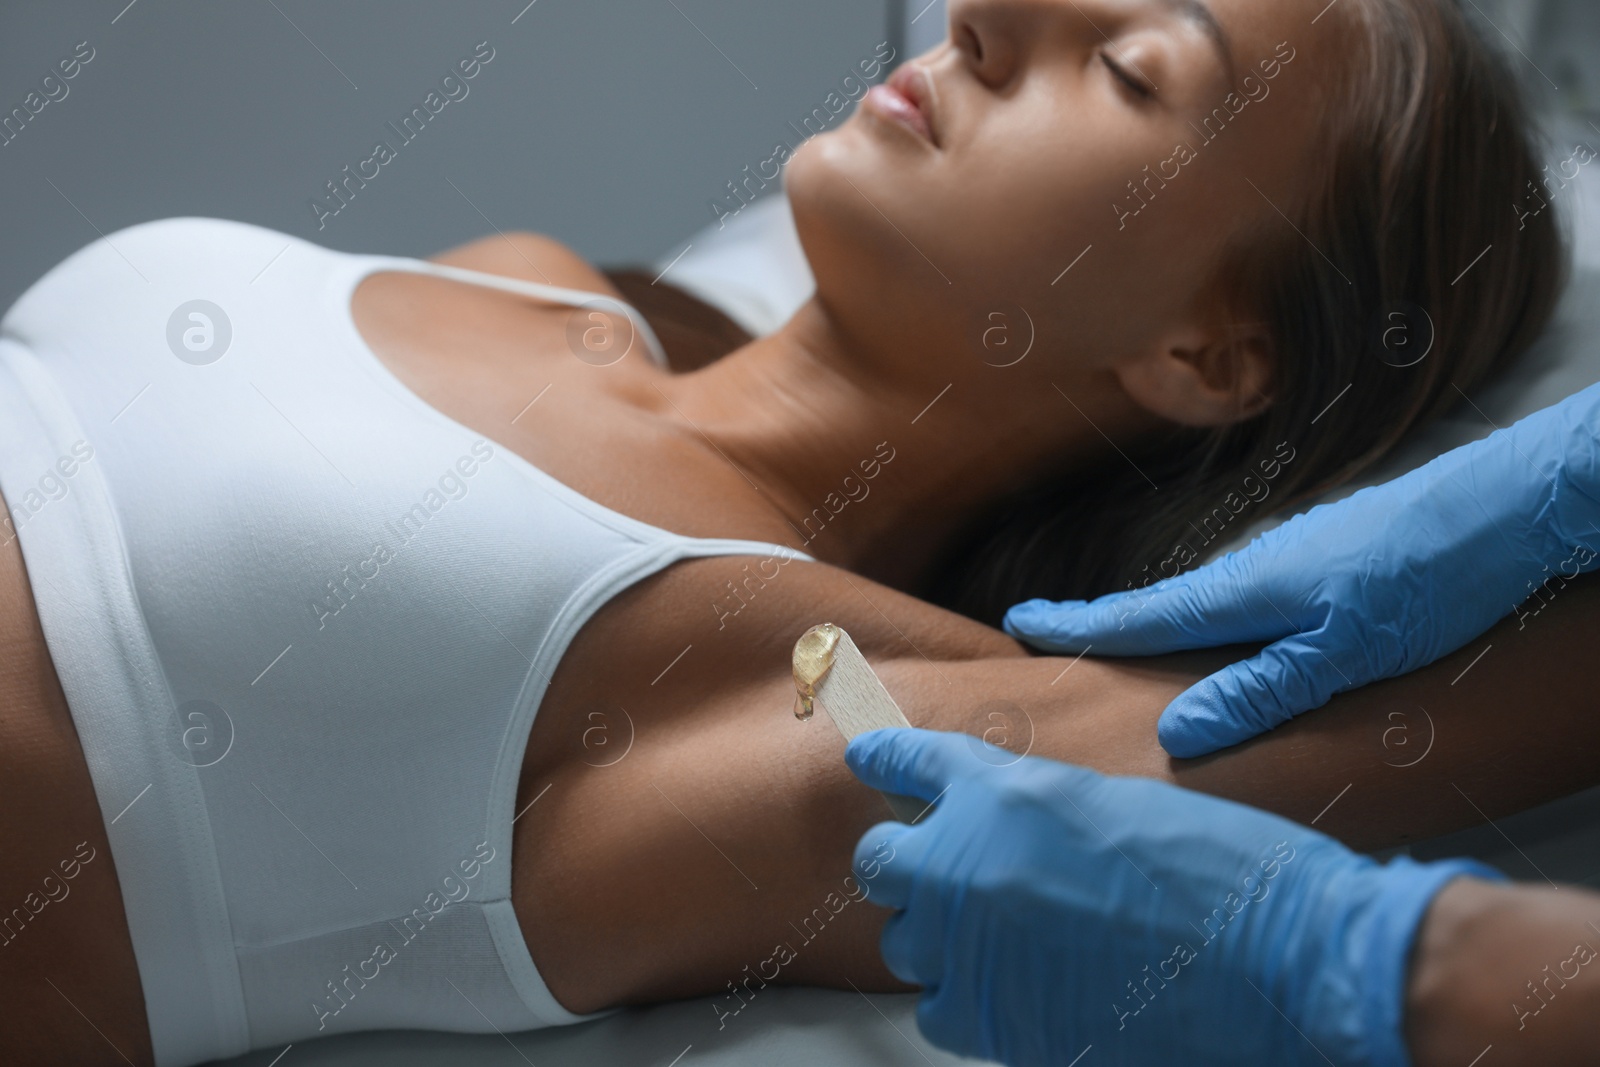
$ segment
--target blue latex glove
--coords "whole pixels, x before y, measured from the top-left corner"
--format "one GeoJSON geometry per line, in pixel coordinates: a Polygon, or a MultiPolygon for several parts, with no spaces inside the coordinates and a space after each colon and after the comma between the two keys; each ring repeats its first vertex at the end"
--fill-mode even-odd
{"type": "Polygon", "coordinates": [[[1594,386],[1473,444],[1451,451],[1395,481],[1361,490],[1343,501],[1314,508],[1213,563],[1150,587],[1084,601],[1028,601],[1010,609],[1005,631],[1048,651],[1112,655],[1143,655],[1235,643],[1271,642],[1260,654],[1211,675],[1174,700],[1159,721],[1160,742],[1173,756],[1193,757],[1241,742],[1327,701],[1333,694],[1417,669],[1455,650],[1513,611],[1550,578],[1552,589],[1600,562],[1600,386],[1594,386]]]}
{"type": "Polygon", "coordinates": [[[1111,777],[1035,757],[1005,767],[980,757],[974,737],[896,728],[860,735],[846,749],[850,768],[872,788],[939,802],[916,826],[883,822],[860,838],[854,864],[874,903],[897,909],[882,934],[882,957],[897,978],[923,986],[918,1023],[929,1040],[955,1052],[1018,1065],[1065,1067],[1093,1046],[1083,1064],[1405,1065],[1402,1017],[1409,951],[1425,910],[1446,881],[1464,874],[1499,875],[1471,862],[1422,866],[1402,858],[1382,866],[1305,827],[1259,811],[1149,780],[1111,777]]]}

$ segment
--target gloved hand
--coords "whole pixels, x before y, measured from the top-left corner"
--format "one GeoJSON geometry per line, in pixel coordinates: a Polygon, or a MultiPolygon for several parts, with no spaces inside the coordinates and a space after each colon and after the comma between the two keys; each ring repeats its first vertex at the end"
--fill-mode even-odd
{"type": "Polygon", "coordinates": [[[1333,694],[1417,669],[1459,648],[1522,604],[1548,579],[1570,578],[1600,563],[1600,386],[1593,386],[1482,440],[1452,451],[1394,481],[1362,490],[1342,501],[1312,509],[1215,562],[1146,589],[1111,594],[1090,602],[1033,600],[1014,606],[1005,619],[1005,631],[1048,651],[1113,655],[1142,655],[1235,643],[1272,642],[1260,654],[1219,671],[1172,701],[1159,722],[1159,741],[1173,756],[1193,757],[1241,742],[1327,701],[1333,694]]]}
{"type": "Polygon", "coordinates": [[[1259,811],[1149,780],[1116,778],[1035,757],[1004,767],[979,757],[974,737],[893,728],[860,735],[846,749],[850,768],[872,788],[939,801],[918,824],[880,823],[859,840],[854,863],[872,902],[899,910],[882,934],[882,957],[897,978],[923,986],[917,1022],[930,1041],[955,1052],[1018,1065],[1068,1067],[1092,1045],[1092,1064],[1406,1065],[1402,1020],[1409,950],[1425,910],[1446,882],[1463,874],[1499,875],[1471,862],[1422,866],[1403,858],[1382,866],[1305,827],[1259,811]]]}

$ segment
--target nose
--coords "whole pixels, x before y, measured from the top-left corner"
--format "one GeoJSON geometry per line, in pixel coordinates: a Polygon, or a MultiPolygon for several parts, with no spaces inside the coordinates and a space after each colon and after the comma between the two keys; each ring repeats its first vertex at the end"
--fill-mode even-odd
{"type": "MultiPolygon", "coordinates": [[[[1095,18],[1084,11],[1085,6],[1105,8],[1103,0],[1004,0],[948,0],[949,41],[980,81],[992,88],[1001,90],[1019,78],[1040,49],[1091,46],[1101,39],[1095,18]]],[[[1114,20],[1115,12],[1103,11],[1106,20],[1114,20]]]]}
{"type": "Polygon", "coordinates": [[[1023,23],[1017,4],[1004,0],[949,0],[948,9],[949,38],[952,47],[980,82],[994,89],[1002,88],[1014,79],[1021,59],[1023,23]]]}

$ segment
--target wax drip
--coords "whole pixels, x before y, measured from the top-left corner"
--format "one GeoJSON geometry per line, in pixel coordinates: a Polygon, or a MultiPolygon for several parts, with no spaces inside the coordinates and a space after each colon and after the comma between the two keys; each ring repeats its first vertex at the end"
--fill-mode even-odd
{"type": "Polygon", "coordinates": [[[824,623],[809,629],[799,638],[794,647],[792,657],[792,672],[797,694],[794,709],[796,718],[803,721],[812,718],[817,687],[832,668],[841,630],[832,623],[824,623]]]}

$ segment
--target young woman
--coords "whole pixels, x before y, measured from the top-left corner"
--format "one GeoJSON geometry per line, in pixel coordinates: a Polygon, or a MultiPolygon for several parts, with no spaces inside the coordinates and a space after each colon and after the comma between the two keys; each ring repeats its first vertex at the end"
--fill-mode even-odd
{"type": "MultiPolygon", "coordinates": [[[[512,1031],[646,1000],[709,994],[720,1018],[766,981],[897,989],[878,959],[869,874],[848,869],[854,840],[886,811],[844,768],[837,734],[791,716],[790,646],[808,626],[830,620],[850,631],[912,721],[1118,772],[1166,777],[1293,815],[1367,845],[1443,831],[1515,807],[1590,781],[1573,741],[1516,736],[1488,704],[1540,657],[1572,652],[1559,631],[1477,671],[1471,692],[1444,689],[1456,662],[1357,694],[1256,744],[1192,765],[1166,759],[1152,729],[1163,703],[1219,661],[1211,654],[1129,663],[1035,657],[990,625],[1014,599],[1101,593],[1186,565],[1252,500],[1278,506],[1347,477],[1532,341],[1559,292],[1563,251],[1551,216],[1517,209],[1538,171],[1510,79],[1446,0],[956,1],[948,44],[914,62],[790,163],[787,185],[819,292],[783,330],[687,374],[655,360],[652,335],[589,265],[532,234],[482,240],[427,263],[337,254],[250,226],[176,219],[119,232],[63,262],[15,305],[0,340],[0,479],[17,533],[2,549],[4,832],[0,966],[10,1060],[186,1064],[324,1033],[393,1026],[512,1031]],[[1397,714],[1420,734],[1448,695],[1452,708],[1425,761],[1397,770],[1389,746],[1397,714]],[[1427,320],[1434,343],[1419,363],[1392,332],[1427,320]],[[1544,760],[1542,777],[1505,772],[1507,762],[1544,760]]],[[[1578,592],[1551,611],[1591,607],[1578,592]]]]}

